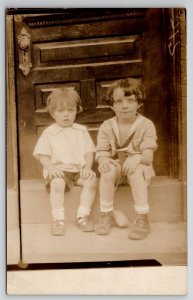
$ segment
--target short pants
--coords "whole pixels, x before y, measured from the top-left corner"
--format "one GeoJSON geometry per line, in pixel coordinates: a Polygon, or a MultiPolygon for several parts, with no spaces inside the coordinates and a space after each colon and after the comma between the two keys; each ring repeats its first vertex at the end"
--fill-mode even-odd
{"type": "Polygon", "coordinates": [[[75,185],[77,181],[80,177],[80,173],[78,172],[73,172],[63,171],[63,176],[53,176],[53,174],[50,178],[48,175],[45,179],[45,186],[48,193],[50,193],[50,185],[51,181],[55,178],[63,178],[65,182],[65,192],[71,191],[69,190],[75,185]]]}

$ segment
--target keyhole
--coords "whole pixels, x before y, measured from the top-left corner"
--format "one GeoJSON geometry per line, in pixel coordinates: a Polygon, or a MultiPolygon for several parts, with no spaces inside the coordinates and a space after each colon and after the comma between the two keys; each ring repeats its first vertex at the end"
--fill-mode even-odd
{"type": "Polygon", "coordinates": [[[27,57],[26,52],[27,51],[23,50],[23,63],[26,64],[28,60],[27,57]]]}

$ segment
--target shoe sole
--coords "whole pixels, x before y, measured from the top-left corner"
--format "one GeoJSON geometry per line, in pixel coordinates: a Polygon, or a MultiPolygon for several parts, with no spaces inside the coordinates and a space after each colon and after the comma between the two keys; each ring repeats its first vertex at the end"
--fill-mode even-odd
{"type": "Polygon", "coordinates": [[[64,233],[51,233],[51,235],[56,236],[62,236],[66,234],[64,233]]]}
{"type": "Polygon", "coordinates": [[[144,232],[144,235],[141,237],[134,236],[134,234],[132,237],[132,233],[130,234],[128,238],[132,240],[142,240],[146,238],[150,232],[151,231],[144,232]]]}

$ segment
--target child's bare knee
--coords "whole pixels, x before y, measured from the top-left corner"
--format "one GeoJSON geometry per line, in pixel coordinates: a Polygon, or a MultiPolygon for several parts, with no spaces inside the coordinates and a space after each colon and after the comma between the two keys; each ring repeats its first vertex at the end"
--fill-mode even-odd
{"type": "Polygon", "coordinates": [[[101,180],[106,181],[113,181],[114,182],[116,175],[115,170],[111,169],[110,171],[105,173],[101,173],[101,180]]]}
{"type": "Polygon", "coordinates": [[[65,187],[65,182],[63,178],[54,178],[51,182],[51,189],[55,191],[55,192],[59,192],[64,191],[65,187]]]}
{"type": "Polygon", "coordinates": [[[98,182],[96,176],[95,177],[87,179],[84,183],[84,186],[88,187],[88,188],[96,190],[95,189],[97,188],[98,182]]]}
{"type": "Polygon", "coordinates": [[[130,174],[129,172],[127,175],[127,176],[129,179],[133,179],[138,178],[136,179],[143,178],[144,180],[143,171],[143,166],[140,164],[135,170],[134,172],[130,174]]]}

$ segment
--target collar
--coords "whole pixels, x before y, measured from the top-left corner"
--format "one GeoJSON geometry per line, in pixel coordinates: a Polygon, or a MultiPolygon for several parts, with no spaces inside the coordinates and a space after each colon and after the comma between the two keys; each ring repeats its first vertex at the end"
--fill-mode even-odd
{"type": "MultiPolygon", "coordinates": [[[[144,117],[138,113],[137,112],[137,117],[133,123],[131,127],[129,132],[128,133],[128,137],[126,138],[129,138],[138,127],[140,123],[144,120],[144,117]]],[[[118,125],[117,118],[116,116],[111,119],[112,124],[112,128],[119,144],[120,146],[119,130],[118,125]]]]}
{"type": "Polygon", "coordinates": [[[82,125],[75,123],[72,124],[72,127],[62,127],[58,125],[56,123],[52,124],[52,125],[48,127],[48,131],[52,134],[55,135],[66,130],[67,129],[74,129],[84,131],[86,130],[86,127],[82,125]]]}

